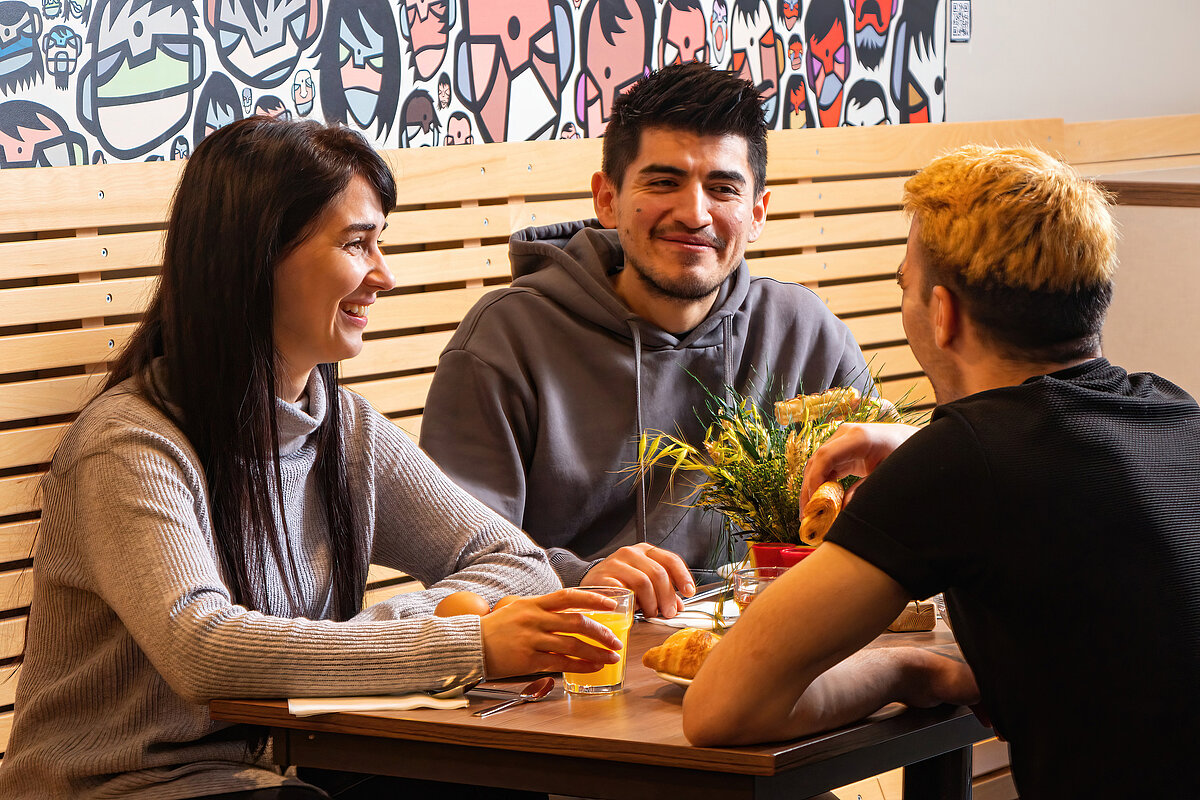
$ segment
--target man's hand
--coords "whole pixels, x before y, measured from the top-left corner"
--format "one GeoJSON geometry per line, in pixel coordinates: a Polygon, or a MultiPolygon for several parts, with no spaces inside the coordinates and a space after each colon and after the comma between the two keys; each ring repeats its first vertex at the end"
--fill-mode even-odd
{"type": "Polygon", "coordinates": [[[590,569],[583,578],[582,585],[627,587],[634,592],[638,605],[646,617],[662,616],[668,618],[673,617],[683,609],[683,604],[676,591],[688,596],[695,594],[695,586],[686,563],[676,553],[644,543],[623,547],[590,569]]]}
{"type": "Polygon", "coordinates": [[[833,435],[813,453],[805,467],[800,502],[801,509],[811,498],[813,493],[822,483],[852,475],[866,477],[890,454],[920,429],[910,425],[894,423],[846,423],[841,425],[833,435]]]}
{"type": "Polygon", "coordinates": [[[481,625],[486,675],[491,678],[542,672],[595,672],[605,665],[619,662],[620,640],[608,628],[580,613],[563,612],[567,609],[610,610],[616,607],[615,601],[596,593],[575,589],[564,589],[542,596],[515,599],[482,618],[481,625]],[[600,643],[602,648],[568,634],[579,634],[600,643]]]}

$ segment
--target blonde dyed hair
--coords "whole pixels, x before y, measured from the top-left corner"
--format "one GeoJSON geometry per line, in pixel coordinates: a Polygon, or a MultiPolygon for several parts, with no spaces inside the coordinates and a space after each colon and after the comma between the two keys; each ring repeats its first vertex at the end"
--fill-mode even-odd
{"type": "Polygon", "coordinates": [[[904,210],[919,219],[919,239],[937,272],[955,274],[965,285],[987,285],[1034,292],[1070,292],[1111,284],[1116,267],[1116,231],[1110,210],[1112,201],[1104,190],[1079,176],[1071,167],[1035,148],[998,148],[970,145],[940,156],[906,182],[903,201],[904,210]]]}

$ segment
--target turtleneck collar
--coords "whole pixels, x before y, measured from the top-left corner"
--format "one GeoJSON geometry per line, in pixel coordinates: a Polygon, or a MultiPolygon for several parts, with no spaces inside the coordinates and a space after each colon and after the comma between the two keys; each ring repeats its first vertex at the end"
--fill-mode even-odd
{"type": "Polygon", "coordinates": [[[314,369],[310,374],[302,398],[307,398],[307,409],[303,401],[293,404],[276,397],[276,414],[278,429],[280,458],[286,458],[301,449],[311,434],[315,432],[322,422],[326,414],[328,399],[323,381],[318,370],[314,369]]]}

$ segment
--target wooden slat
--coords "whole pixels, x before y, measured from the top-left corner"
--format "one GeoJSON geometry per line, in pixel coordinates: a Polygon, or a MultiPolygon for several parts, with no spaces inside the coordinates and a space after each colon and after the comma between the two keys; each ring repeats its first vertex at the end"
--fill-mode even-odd
{"type": "Polygon", "coordinates": [[[367,581],[368,586],[383,581],[388,581],[400,579],[409,579],[408,575],[402,571],[376,564],[370,564],[368,572],[367,581]]]}
{"type": "MultiPolygon", "coordinates": [[[[14,704],[16,686],[20,676],[20,663],[13,665],[0,666],[0,707],[10,706],[14,704]]],[[[0,737],[0,752],[4,751],[3,739],[0,737]]]]}
{"type": "Polygon", "coordinates": [[[382,413],[387,414],[423,408],[433,377],[431,372],[416,375],[347,384],[347,388],[361,395],[374,407],[382,413]]]}
{"type": "Polygon", "coordinates": [[[481,297],[496,287],[477,287],[392,296],[380,298],[370,311],[371,329],[376,330],[389,330],[458,323],[481,297]]]}
{"type": "Polygon", "coordinates": [[[472,207],[462,207],[394,212],[387,217],[388,227],[385,233],[385,243],[400,242],[407,244],[421,244],[496,237],[507,237],[512,230],[508,207],[504,204],[472,207]]]}
{"type": "Polygon", "coordinates": [[[419,442],[422,415],[416,415],[414,416],[404,416],[398,417],[392,420],[395,425],[402,431],[415,443],[419,442]]]}
{"type": "Polygon", "coordinates": [[[882,374],[885,378],[888,376],[920,372],[921,368],[909,346],[906,344],[865,350],[864,355],[869,369],[872,374],[882,374]]]}
{"type": "Polygon", "coordinates": [[[894,279],[889,278],[885,280],[816,288],[816,293],[836,315],[865,312],[869,311],[898,309],[901,301],[901,290],[894,279]]]}
{"type": "Polygon", "coordinates": [[[422,590],[422,585],[414,580],[410,581],[367,590],[364,594],[364,608],[384,601],[398,595],[422,590]]]}
{"type": "Polygon", "coordinates": [[[33,577],[32,568],[25,568],[0,572],[0,610],[6,611],[28,607],[32,599],[33,589],[33,577]]]}
{"type": "Polygon", "coordinates": [[[907,237],[910,222],[901,211],[885,211],[807,218],[770,220],[764,228],[762,236],[747,248],[748,253],[806,247],[825,247],[903,239],[907,237]]]}
{"type": "Polygon", "coordinates": [[[17,335],[0,338],[0,371],[13,373],[108,362],[116,356],[137,327],[134,323],[109,326],[17,335]]]}
{"type": "Polygon", "coordinates": [[[855,318],[844,320],[855,339],[864,350],[886,342],[898,342],[906,340],[899,312],[889,313],[855,318]]]}
{"type": "Polygon", "coordinates": [[[69,169],[9,170],[0,171],[0,198],[20,198],[20,202],[0,203],[0,234],[29,231],[91,228],[164,222],[183,162],[163,161],[73,167],[69,169]]]}
{"type": "Polygon", "coordinates": [[[1128,159],[1151,159],[1164,157],[1200,154],[1200,114],[1181,115],[1069,123],[1064,126],[1065,143],[1064,154],[1072,164],[1081,165],[1097,162],[1110,162],[1128,159]]]}
{"type": "MultiPolygon", "coordinates": [[[[49,463],[54,451],[66,430],[67,424],[49,425],[0,431],[0,469],[9,469],[49,463]]],[[[0,508],[0,515],[7,513],[0,508]]]]}
{"type": "Polygon", "coordinates": [[[8,325],[33,324],[85,318],[141,313],[150,301],[157,283],[157,277],[145,277],[0,290],[0,315],[8,325]]]}
{"type": "Polygon", "coordinates": [[[0,754],[6,751],[8,742],[11,737],[13,720],[13,712],[0,713],[0,754]]]}
{"type": "Polygon", "coordinates": [[[935,404],[935,398],[932,386],[926,377],[922,376],[917,378],[899,379],[885,379],[878,385],[881,396],[898,404],[902,402],[909,405],[926,406],[931,406],[935,404]]]}
{"type": "Polygon", "coordinates": [[[98,236],[54,238],[0,243],[0,280],[48,277],[77,274],[86,271],[117,270],[161,265],[162,231],[134,233],[110,234],[98,236]]]}
{"type": "MultiPolygon", "coordinates": [[[[456,247],[386,255],[386,261],[395,277],[398,286],[416,286],[467,280],[504,278],[510,275],[507,243],[473,248],[456,247]]],[[[390,228],[384,235],[386,239],[391,239],[390,228]]],[[[384,247],[390,246],[392,242],[386,242],[384,247]]]]}
{"type": "Polygon", "coordinates": [[[24,651],[26,615],[0,620],[0,660],[11,659],[21,655],[24,651]]]}
{"type": "Polygon", "coordinates": [[[899,244],[800,254],[790,254],[779,256],[753,256],[748,259],[751,273],[759,276],[772,277],[778,280],[802,283],[811,283],[869,276],[893,276],[905,254],[905,245],[899,244]]]}
{"type": "Polygon", "coordinates": [[[360,355],[341,363],[341,376],[348,379],[360,376],[418,369],[428,369],[436,366],[440,354],[453,334],[452,330],[365,341],[360,355]]]}
{"type": "Polygon", "coordinates": [[[0,524],[0,562],[9,562],[31,558],[35,552],[36,533],[38,522],[35,520],[13,523],[0,524]]]}
{"type": "Polygon", "coordinates": [[[842,210],[900,205],[904,184],[908,176],[869,179],[828,181],[800,184],[784,184],[769,186],[771,195],[767,208],[768,216],[793,213],[842,210]]]}
{"type": "Polygon", "coordinates": [[[514,231],[533,226],[539,226],[569,222],[595,217],[595,210],[590,193],[587,197],[574,199],[534,202],[516,203],[512,204],[512,212],[511,226],[514,231]]]}
{"type": "Polygon", "coordinates": [[[74,413],[80,410],[102,385],[106,377],[104,373],[92,374],[0,384],[0,421],[7,421],[74,413]]]}
{"type": "Polygon", "coordinates": [[[29,475],[0,478],[0,514],[6,515],[27,513],[38,510],[40,506],[38,495],[38,489],[43,473],[36,473],[29,475]]]}

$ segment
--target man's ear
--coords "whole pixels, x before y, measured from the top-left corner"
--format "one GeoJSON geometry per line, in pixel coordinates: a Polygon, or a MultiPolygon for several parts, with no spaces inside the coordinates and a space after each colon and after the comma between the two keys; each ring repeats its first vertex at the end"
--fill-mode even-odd
{"type": "Polygon", "coordinates": [[[764,228],[766,220],[766,211],[771,195],[770,191],[764,191],[762,195],[758,198],[752,209],[752,222],[747,239],[748,242],[756,242],[764,228]]]}
{"type": "Polygon", "coordinates": [[[933,332],[935,345],[942,349],[951,349],[960,337],[962,332],[961,305],[956,295],[946,287],[941,285],[935,285],[932,290],[931,302],[933,317],[933,332]]]}
{"type": "Polygon", "coordinates": [[[615,206],[617,191],[608,176],[603,171],[598,171],[593,174],[591,181],[591,188],[596,216],[605,228],[613,229],[617,228],[617,218],[615,206]]]}

